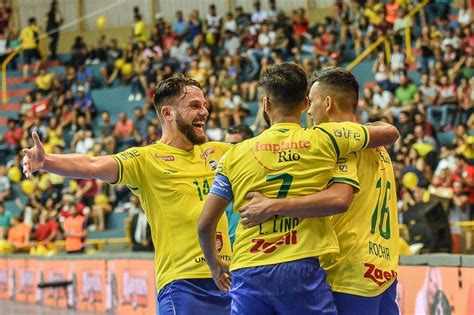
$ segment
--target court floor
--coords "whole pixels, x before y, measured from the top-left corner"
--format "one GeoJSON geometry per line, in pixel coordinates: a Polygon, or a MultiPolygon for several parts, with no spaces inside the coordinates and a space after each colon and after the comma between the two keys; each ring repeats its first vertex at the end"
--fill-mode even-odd
{"type": "Polygon", "coordinates": [[[0,300],[0,313],[3,315],[17,314],[28,315],[90,315],[96,313],[56,308],[46,306],[34,305],[36,304],[19,303],[14,301],[0,300]]]}

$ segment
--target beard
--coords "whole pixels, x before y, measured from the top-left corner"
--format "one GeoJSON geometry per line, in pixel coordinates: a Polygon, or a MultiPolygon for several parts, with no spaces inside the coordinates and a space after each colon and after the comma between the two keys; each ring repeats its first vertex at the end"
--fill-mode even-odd
{"type": "Polygon", "coordinates": [[[204,144],[208,140],[206,134],[200,135],[196,134],[192,123],[190,124],[186,123],[182,117],[178,112],[176,121],[178,128],[178,129],[188,140],[190,142],[194,145],[204,144]]]}

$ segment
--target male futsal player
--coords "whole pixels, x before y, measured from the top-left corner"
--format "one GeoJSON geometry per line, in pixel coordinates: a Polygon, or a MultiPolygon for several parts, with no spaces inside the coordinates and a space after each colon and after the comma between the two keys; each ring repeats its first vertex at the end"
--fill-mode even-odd
{"type": "MultiPolygon", "coordinates": [[[[260,191],[266,195],[281,198],[300,196],[323,190],[331,178],[338,159],[368,146],[377,146],[383,143],[392,143],[399,137],[395,127],[366,127],[353,123],[330,123],[308,129],[299,126],[300,116],[307,106],[307,79],[304,71],[295,64],[282,64],[267,68],[263,74],[264,108],[270,119],[272,126],[260,135],[236,145],[222,158],[218,173],[198,224],[201,245],[217,285],[225,291],[231,285],[226,275],[227,266],[218,256],[215,246],[215,228],[227,205],[234,199],[234,209],[240,208],[249,190],[260,191]]],[[[336,314],[331,291],[325,280],[325,272],[319,267],[318,256],[338,252],[338,245],[329,218],[300,219],[276,215],[272,220],[250,229],[237,228],[231,269],[232,279],[232,314],[310,314],[319,313],[336,314]]],[[[329,209],[339,210],[350,203],[353,187],[358,188],[357,179],[349,163],[342,163],[348,170],[343,184],[334,184],[347,199],[339,205],[335,204],[342,199],[336,199],[329,209]]]]}
{"type": "MultiPolygon", "coordinates": [[[[396,187],[393,168],[389,155],[383,147],[356,152],[360,192],[355,195],[349,210],[331,218],[339,241],[340,253],[320,257],[322,267],[326,269],[328,281],[334,292],[334,300],[339,314],[390,314],[400,314],[395,299],[398,267],[399,245],[399,236],[396,187]]],[[[316,124],[327,122],[356,121],[355,112],[357,108],[358,92],[358,84],[352,73],[340,68],[325,70],[315,74],[313,78],[314,83],[310,92],[311,105],[308,112],[313,118],[316,124]]],[[[317,196],[317,194],[285,200],[269,199],[257,193],[252,193],[248,196],[253,199],[241,209],[242,221],[245,226],[250,227],[259,223],[274,215],[289,215],[300,218],[318,215],[314,208],[324,202],[324,195],[317,196]]],[[[346,169],[338,167],[335,172],[334,179],[345,175],[346,169]]]]}
{"type": "MultiPolygon", "coordinates": [[[[132,148],[112,156],[91,157],[77,154],[58,155],[45,153],[37,133],[33,133],[34,147],[23,151],[25,155],[23,162],[25,175],[29,176],[37,170],[44,170],[64,176],[75,178],[95,178],[111,183],[125,183],[139,197],[149,223],[155,248],[155,262],[156,284],[158,295],[159,314],[194,314],[198,312],[204,314],[230,314],[230,298],[216,287],[199,245],[196,233],[197,221],[215,176],[213,171],[220,158],[231,145],[222,143],[208,142],[204,130],[205,121],[208,115],[205,97],[198,82],[178,75],[159,83],[154,96],[154,105],[162,121],[163,133],[161,140],[148,146],[132,148]]],[[[226,219],[219,221],[215,236],[217,239],[219,256],[229,263],[231,254],[226,219]]]]}

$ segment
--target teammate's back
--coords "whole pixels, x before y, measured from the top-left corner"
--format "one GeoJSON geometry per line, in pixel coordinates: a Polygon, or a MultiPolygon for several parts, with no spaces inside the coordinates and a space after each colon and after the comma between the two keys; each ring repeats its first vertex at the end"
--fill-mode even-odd
{"type": "MultiPolygon", "coordinates": [[[[385,148],[375,148],[357,152],[357,164],[360,189],[359,193],[355,195],[349,210],[332,218],[332,222],[337,235],[340,247],[340,253],[326,256],[321,258],[321,262],[328,274],[328,281],[334,291],[370,297],[378,295],[391,286],[395,279],[398,271],[399,237],[396,186],[392,162],[385,148]]],[[[338,169],[334,175],[338,177],[338,169]]]]}

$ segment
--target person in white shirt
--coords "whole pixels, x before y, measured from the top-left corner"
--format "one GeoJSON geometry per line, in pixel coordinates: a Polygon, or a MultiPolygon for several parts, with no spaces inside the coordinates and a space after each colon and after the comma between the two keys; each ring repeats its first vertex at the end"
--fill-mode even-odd
{"type": "Polygon", "coordinates": [[[260,1],[256,1],[255,3],[254,1],[254,8],[255,8],[254,12],[251,16],[251,22],[257,26],[257,30],[258,29],[258,25],[262,25],[268,18],[268,13],[265,11],[261,9],[261,5],[260,1]]]}
{"type": "Polygon", "coordinates": [[[458,18],[457,20],[459,24],[463,27],[469,25],[471,22],[471,16],[472,12],[470,8],[467,0],[464,0],[462,3],[458,12],[458,18]]]}
{"type": "Polygon", "coordinates": [[[219,127],[214,119],[210,119],[207,127],[206,133],[210,141],[222,141],[224,137],[224,131],[219,127]]]}

